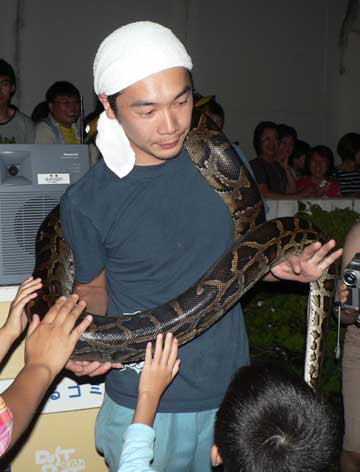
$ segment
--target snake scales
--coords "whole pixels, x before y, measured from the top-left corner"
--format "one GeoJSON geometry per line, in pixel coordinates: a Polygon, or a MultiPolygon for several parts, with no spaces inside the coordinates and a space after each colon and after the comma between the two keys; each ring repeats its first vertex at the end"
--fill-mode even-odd
{"type": "MultiPolygon", "coordinates": [[[[120,361],[125,363],[143,360],[147,341],[154,340],[158,333],[171,331],[178,339],[180,344],[186,343],[203,332],[219,319],[259,280],[274,266],[292,252],[299,252],[307,245],[317,240],[324,242],[325,238],[317,229],[304,219],[293,217],[279,218],[266,222],[263,203],[255,182],[222,132],[214,128],[204,116],[200,115],[196,120],[196,126],[189,132],[185,145],[192,160],[197,168],[224,201],[231,213],[234,225],[234,245],[194,285],[174,299],[163,305],[141,313],[117,317],[93,316],[93,321],[76,346],[71,358],[81,360],[120,361]]],[[[43,287],[36,300],[28,304],[27,311],[29,318],[34,312],[43,315],[61,294],[71,294],[74,281],[74,260],[70,249],[64,240],[59,220],[59,210],[57,206],[44,221],[39,230],[36,243],[36,261],[34,276],[43,278],[43,287]]],[[[326,321],[331,308],[331,301],[334,284],[334,270],[332,266],[319,280],[310,284],[309,307],[304,379],[314,387],[317,383],[321,362],[326,321]]]]}

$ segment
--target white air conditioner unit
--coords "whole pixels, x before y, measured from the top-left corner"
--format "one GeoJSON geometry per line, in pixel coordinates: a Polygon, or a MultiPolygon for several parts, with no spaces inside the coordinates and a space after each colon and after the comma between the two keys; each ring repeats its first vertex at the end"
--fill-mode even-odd
{"type": "Polygon", "coordinates": [[[86,173],[89,168],[89,157],[88,146],[84,145],[0,145],[0,285],[17,285],[33,272],[35,261],[35,243],[36,235],[41,224],[50,211],[58,204],[62,195],[68,186],[75,182],[86,173]]]}

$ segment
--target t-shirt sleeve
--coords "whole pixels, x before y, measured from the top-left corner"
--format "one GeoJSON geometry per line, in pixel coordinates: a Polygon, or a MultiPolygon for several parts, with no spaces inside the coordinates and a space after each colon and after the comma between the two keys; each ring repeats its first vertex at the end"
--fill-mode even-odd
{"type": "Polygon", "coordinates": [[[101,241],[100,233],[91,220],[87,215],[83,214],[76,204],[71,199],[71,198],[66,192],[61,200],[60,207],[60,216],[65,240],[69,244],[74,256],[75,264],[75,279],[82,283],[87,283],[92,281],[103,269],[105,265],[105,251],[101,241]]]}
{"type": "Polygon", "coordinates": [[[4,454],[8,448],[12,437],[13,425],[13,416],[11,411],[6,404],[4,400],[0,396],[0,457],[4,454]]]}
{"type": "Polygon", "coordinates": [[[28,144],[33,144],[35,140],[35,126],[33,122],[29,119],[27,120],[26,120],[25,139],[25,141],[24,142],[28,144]]]}
{"type": "Polygon", "coordinates": [[[129,426],[124,435],[124,442],[119,465],[118,472],[156,472],[150,466],[151,461],[153,458],[153,451],[155,436],[154,430],[149,426],[138,423],[134,423],[129,426]]]}
{"type": "Polygon", "coordinates": [[[260,184],[268,184],[268,181],[266,172],[263,166],[259,160],[260,159],[255,159],[250,161],[250,164],[257,183],[260,184]]]}

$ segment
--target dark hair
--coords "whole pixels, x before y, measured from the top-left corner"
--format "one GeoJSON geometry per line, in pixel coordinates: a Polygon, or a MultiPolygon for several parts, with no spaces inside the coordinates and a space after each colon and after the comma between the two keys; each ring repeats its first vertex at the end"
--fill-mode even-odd
{"type": "Polygon", "coordinates": [[[80,98],[80,93],[78,89],[71,83],[66,81],[57,81],[49,87],[46,93],[46,99],[47,103],[53,102],[56,98],[61,96],[76,97],[80,98]]]}
{"type": "Polygon", "coordinates": [[[354,161],[356,155],[360,150],[360,134],[356,133],[347,133],[340,139],[337,145],[337,152],[340,157],[343,160],[341,161],[350,160],[354,161]]]}
{"type": "Polygon", "coordinates": [[[197,95],[194,94],[194,98],[196,97],[196,101],[199,102],[199,105],[196,104],[194,99],[195,107],[201,111],[206,113],[212,119],[212,115],[217,115],[220,119],[222,123],[222,127],[224,123],[225,119],[225,115],[224,110],[220,104],[216,100],[216,96],[202,97],[197,91],[197,95]],[[203,104],[201,103],[202,99],[204,102],[203,104]]]}
{"type": "Polygon", "coordinates": [[[8,77],[12,85],[16,86],[16,79],[14,70],[10,64],[3,59],[0,59],[0,75],[2,75],[8,77]]]}
{"type": "Polygon", "coordinates": [[[111,108],[114,113],[117,114],[117,109],[116,100],[118,96],[123,92],[121,91],[120,91],[116,93],[108,96],[108,101],[111,108]]]}
{"type": "Polygon", "coordinates": [[[277,132],[277,126],[274,122],[270,121],[261,121],[256,127],[254,132],[253,143],[256,153],[259,156],[261,152],[261,140],[263,133],[266,129],[275,129],[277,132]]]}
{"type": "Polygon", "coordinates": [[[289,158],[289,165],[292,166],[294,161],[304,155],[307,156],[310,151],[311,147],[308,143],[302,140],[296,140],[293,153],[292,154],[289,158]]]}
{"type": "Polygon", "coordinates": [[[296,142],[297,138],[297,133],[295,129],[295,128],[292,127],[285,124],[278,124],[277,127],[278,132],[280,141],[283,138],[288,137],[292,137],[296,142]]]}
{"type": "Polygon", "coordinates": [[[43,102],[38,103],[34,108],[31,115],[31,119],[36,123],[38,123],[46,119],[49,113],[49,109],[48,104],[46,101],[41,101],[43,102]]]}
{"type": "Polygon", "coordinates": [[[307,153],[306,165],[306,169],[309,175],[311,174],[310,170],[310,166],[313,154],[318,154],[323,157],[326,158],[329,164],[327,175],[327,177],[329,177],[333,170],[334,166],[334,155],[331,149],[328,147],[324,145],[318,145],[316,146],[311,148],[308,154],[307,153]]]}
{"type": "Polygon", "coordinates": [[[302,380],[275,366],[263,365],[253,365],[239,369],[233,379],[217,412],[215,424],[215,442],[221,455],[225,472],[326,472],[332,463],[339,449],[340,437],[338,423],[335,415],[330,406],[320,393],[314,391],[302,380]]]}

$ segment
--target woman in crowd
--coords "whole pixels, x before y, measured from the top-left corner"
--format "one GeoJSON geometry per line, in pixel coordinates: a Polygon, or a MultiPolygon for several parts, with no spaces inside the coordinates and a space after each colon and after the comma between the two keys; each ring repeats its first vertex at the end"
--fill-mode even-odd
{"type": "Polygon", "coordinates": [[[251,166],[261,193],[264,198],[274,198],[276,199],[309,197],[311,192],[305,190],[297,193],[296,182],[289,165],[288,158],[280,160],[277,159],[279,148],[279,137],[278,128],[275,123],[269,121],[265,121],[259,123],[255,129],[253,143],[257,154],[257,158],[250,161],[251,166]]]}

